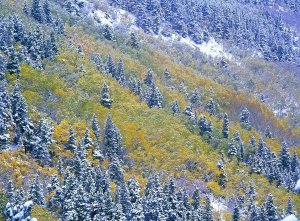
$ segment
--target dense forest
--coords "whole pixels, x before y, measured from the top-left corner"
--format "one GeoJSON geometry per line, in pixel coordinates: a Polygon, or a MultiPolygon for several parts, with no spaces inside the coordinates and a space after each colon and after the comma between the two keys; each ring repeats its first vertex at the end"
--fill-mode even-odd
{"type": "MultiPolygon", "coordinates": [[[[150,0],[68,1],[42,0],[22,1],[0,0],[0,201],[1,219],[8,221],[38,220],[87,221],[131,220],[136,221],[186,220],[197,221],[229,220],[236,221],[280,221],[286,218],[297,220],[300,214],[300,131],[297,116],[278,117],[267,102],[248,91],[234,89],[229,81],[225,83],[215,79],[208,69],[223,75],[236,60],[222,58],[217,61],[202,54],[193,61],[201,63],[201,71],[208,74],[199,74],[196,66],[186,65],[183,54],[193,49],[180,45],[173,45],[174,49],[154,36],[160,35],[167,38],[175,33],[200,45],[213,39],[221,41],[229,47],[257,51],[263,55],[251,59],[266,66],[278,65],[295,67],[299,61],[299,44],[296,31],[278,15],[271,12],[276,6],[293,13],[298,13],[300,2],[296,0],[282,1],[215,1],[150,0]],[[135,18],[136,29],[115,28],[114,24],[102,24],[109,18],[108,13],[102,23],[87,15],[91,10],[120,10],[135,18]],[[95,9],[90,7],[99,4],[95,9]]],[[[249,69],[247,55],[239,60],[252,74],[255,68],[249,69]]]]}

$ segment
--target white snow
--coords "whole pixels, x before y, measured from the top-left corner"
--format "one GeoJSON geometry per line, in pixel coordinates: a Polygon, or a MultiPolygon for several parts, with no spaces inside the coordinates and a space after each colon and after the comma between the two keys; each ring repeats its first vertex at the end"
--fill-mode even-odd
{"type": "Polygon", "coordinates": [[[107,13],[104,13],[104,12],[100,10],[96,10],[96,11],[91,12],[90,16],[92,16],[95,20],[96,21],[102,24],[103,25],[108,25],[112,26],[113,22],[112,20],[107,13]]]}
{"type": "Polygon", "coordinates": [[[299,179],[296,184],[295,189],[294,187],[295,191],[300,192],[300,179],[299,179]]]}
{"type": "Polygon", "coordinates": [[[188,37],[184,38],[177,34],[173,34],[169,37],[166,37],[162,35],[157,36],[159,35],[153,36],[156,38],[160,38],[168,42],[179,42],[188,46],[194,49],[198,49],[203,53],[214,58],[225,58],[229,60],[232,60],[233,58],[232,54],[225,52],[225,50],[223,46],[217,42],[216,41],[214,38],[210,38],[210,40],[201,44],[198,44],[193,41],[188,37]]]}
{"type": "Polygon", "coordinates": [[[227,210],[226,204],[225,206],[222,202],[216,200],[212,200],[211,203],[212,206],[214,210],[218,212],[227,210]]]}
{"type": "MultiPolygon", "coordinates": [[[[107,5],[104,6],[100,9],[95,10],[95,6],[90,0],[89,4],[90,4],[88,8],[90,9],[89,14],[90,17],[94,18],[94,20],[102,25],[107,25],[111,26],[115,28],[122,26],[126,27],[127,30],[136,30],[137,28],[135,23],[136,19],[134,15],[124,10],[111,7],[107,5]]],[[[154,35],[155,38],[159,38],[167,42],[179,42],[186,45],[194,49],[199,49],[203,53],[214,58],[225,58],[229,60],[233,59],[233,55],[225,51],[224,47],[213,38],[210,38],[210,40],[201,44],[197,44],[188,37],[184,38],[179,35],[173,33],[170,37],[166,37],[162,35],[154,35]]]]}
{"type": "Polygon", "coordinates": [[[94,20],[102,25],[107,25],[115,27],[119,25],[124,25],[130,28],[130,27],[135,25],[135,17],[131,14],[121,9],[116,9],[110,8],[112,9],[107,9],[105,13],[103,10],[92,10],[89,14],[90,17],[94,18],[94,20]]]}
{"type": "Polygon", "coordinates": [[[299,221],[299,220],[296,216],[292,214],[293,215],[290,215],[281,220],[282,221],[299,221]]]}

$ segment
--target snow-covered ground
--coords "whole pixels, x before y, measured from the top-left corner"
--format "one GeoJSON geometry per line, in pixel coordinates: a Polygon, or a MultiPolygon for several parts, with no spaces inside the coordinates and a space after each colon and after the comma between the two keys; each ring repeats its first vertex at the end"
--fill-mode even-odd
{"type": "Polygon", "coordinates": [[[295,189],[294,187],[295,191],[300,192],[300,179],[299,179],[296,184],[295,189]]]}
{"type": "Polygon", "coordinates": [[[290,215],[281,220],[282,221],[299,221],[299,220],[296,216],[292,214],[293,215],[290,215]]]}
{"type": "MultiPolygon", "coordinates": [[[[136,30],[137,28],[135,21],[136,21],[135,16],[128,12],[124,10],[115,8],[105,5],[105,10],[99,9],[95,10],[91,2],[88,8],[92,9],[88,12],[88,16],[92,17],[96,22],[102,25],[108,25],[113,27],[117,27],[121,25],[125,26],[127,30],[136,30]]],[[[172,34],[169,38],[162,35],[154,35],[155,38],[159,38],[165,41],[170,42],[178,42],[186,45],[194,49],[199,49],[202,53],[215,58],[225,58],[229,60],[233,60],[233,55],[225,51],[224,47],[220,44],[212,37],[209,41],[201,44],[197,44],[188,37],[184,38],[177,34],[172,34]]]]}
{"type": "Polygon", "coordinates": [[[203,53],[212,57],[217,58],[221,58],[223,57],[229,60],[232,60],[233,57],[232,54],[225,52],[225,51],[222,45],[216,42],[214,38],[210,38],[210,40],[201,44],[197,44],[194,42],[189,38],[181,38],[180,41],[181,42],[188,45],[193,48],[197,48],[203,53]]]}

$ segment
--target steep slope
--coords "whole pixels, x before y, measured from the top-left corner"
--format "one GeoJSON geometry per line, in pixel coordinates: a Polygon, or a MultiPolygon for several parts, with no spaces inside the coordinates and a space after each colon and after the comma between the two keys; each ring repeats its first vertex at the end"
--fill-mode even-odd
{"type": "MultiPolygon", "coordinates": [[[[43,156],[38,156],[33,152],[24,154],[23,143],[14,144],[13,138],[17,136],[11,128],[10,148],[1,152],[1,160],[3,183],[2,189],[6,189],[9,174],[13,174],[14,186],[29,189],[28,180],[32,180],[33,174],[38,172],[45,187],[51,183],[49,175],[58,174],[59,184],[64,190],[68,188],[68,167],[76,168],[76,157],[80,155],[80,141],[77,150],[70,151],[65,149],[65,143],[69,137],[69,126],[74,128],[77,139],[84,137],[86,128],[93,129],[90,122],[94,114],[104,129],[100,141],[108,139],[105,120],[109,113],[124,139],[125,159],[122,165],[126,182],[133,175],[143,188],[151,181],[151,175],[159,173],[162,183],[168,183],[171,177],[178,188],[186,188],[190,197],[195,187],[199,188],[202,196],[208,195],[216,211],[215,219],[220,216],[227,220],[235,205],[239,204],[241,212],[248,206],[244,199],[249,185],[252,180],[258,194],[256,200],[260,206],[268,193],[272,193],[277,207],[284,208],[289,196],[291,196],[297,215],[300,203],[299,194],[287,191],[294,188],[284,183],[279,183],[286,178],[271,177],[253,173],[253,163],[235,156],[225,156],[225,167],[218,168],[217,164],[221,158],[222,150],[227,155],[234,132],[238,129],[242,141],[244,141],[245,155],[251,152],[248,143],[252,134],[258,140],[264,133],[265,128],[269,125],[276,136],[272,138],[265,138],[266,145],[278,154],[281,147],[280,139],[284,138],[294,144],[300,139],[296,129],[291,129],[287,121],[277,119],[267,107],[250,95],[235,91],[213,81],[208,77],[197,75],[192,68],[179,64],[162,51],[155,50],[145,42],[139,49],[133,49],[128,42],[130,38],[129,34],[115,36],[113,42],[103,38],[101,27],[89,23],[85,20],[74,23],[78,18],[65,14],[63,10],[55,9],[56,13],[65,18],[67,37],[56,36],[59,47],[59,54],[52,59],[42,61],[42,70],[33,69],[29,64],[22,64],[20,74],[5,74],[11,92],[18,77],[29,111],[29,115],[38,131],[40,119],[45,118],[52,122],[54,128],[52,137],[54,141],[49,147],[51,163],[44,165],[43,156]],[[151,108],[148,95],[148,86],[142,84],[142,93],[138,95],[129,85],[130,78],[143,81],[150,67],[154,72],[154,82],[164,98],[154,97],[160,101],[162,108],[151,108]],[[109,74],[109,54],[115,62],[121,58],[124,64],[127,83],[124,87],[121,80],[109,74]],[[205,115],[213,126],[212,138],[201,135],[199,115],[205,115]],[[101,105],[101,92],[104,82],[109,85],[110,95],[114,102],[111,109],[101,105]],[[249,130],[242,127],[239,122],[240,114],[246,106],[250,111],[253,128],[249,130]],[[223,112],[227,112],[231,123],[229,129],[230,139],[223,138],[223,112]],[[195,103],[192,111],[184,110],[192,100],[196,87],[201,89],[199,104],[195,103]],[[179,101],[180,113],[172,113],[173,101],[179,101]],[[225,172],[227,181],[225,186],[219,183],[225,172]],[[212,110],[209,105],[211,97],[216,108],[211,115],[212,110]],[[105,62],[99,62],[95,65],[95,53],[105,62]]],[[[111,165],[115,163],[105,151],[106,146],[105,142],[98,147],[96,134],[90,133],[94,144],[87,149],[87,158],[91,165],[86,167],[92,171],[99,165],[103,171],[111,171],[111,165]],[[105,159],[98,159],[93,152],[99,148],[105,159]]],[[[47,218],[48,214],[44,206],[34,209],[32,214],[40,220],[53,220],[61,215],[60,210],[49,205],[55,192],[47,191],[47,209],[51,210],[53,218],[47,218]]],[[[111,189],[117,196],[123,184],[111,176],[111,189]]],[[[2,5],[4,12],[12,7],[9,2],[2,5]]],[[[34,20],[25,17],[25,21],[31,24],[35,24],[34,20]]],[[[298,146],[288,148],[291,153],[295,150],[299,152],[298,146]]],[[[275,164],[283,158],[281,153],[279,159],[273,158],[275,164]]],[[[83,156],[81,165],[84,169],[86,160],[83,156]]],[[[249,215],[245,213],[243,216],[244,220],[249,215]]],[[[92,195],[87,190],[82,193],[92,195]]],[[[63,220],[68,220],[63,212],[63,220]]],[[[78,177],[72,177],[77,181],[78,177]]],[[[20,10],[15,10],[20,14],[20,10]]]]}

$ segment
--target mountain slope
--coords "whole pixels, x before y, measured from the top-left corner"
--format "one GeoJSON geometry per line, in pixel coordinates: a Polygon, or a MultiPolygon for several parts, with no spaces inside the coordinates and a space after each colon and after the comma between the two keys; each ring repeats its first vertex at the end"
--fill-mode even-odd
{"type": "MultiPolygon", "coordinates": [[[[121,34],[116,33],[113,42],[103,37],[102,28],[84,19],[67,14],[54,3],[50,3],[55,10],[51,14],[57,14],[65,19],[66,37],[56,35],[59,53],[51,59],[42,59],[41,71],[33,68],[35,62],[22,62],[19,75],[6,73],[5,78],[8,82],[8,90],[12,93],[17,77],[28,107],[29,115],[33,122],[34,136],[25,131],[21,139],[23,143],[14,141],[19,135],[16,129],[19,124],[15,114],[13,118],[14,125],[8,130],[10,135],[9,145],[1,151],[1,176],[3,180],[2,189],[11,200],[10,191],[6,188],[8,184],[9,174],[13,174],[13,182],[17,190],[21,187],[30,192],[28,199],[33,199],[41,208],[35,207],[32,214],[40,220],[53,220],[57,218],[64,220],[74,220],[68,213],[76,211],[77,217],[89,216],[80,210],[81,206],[87,209],[90,203],[86,201],[74,208],[65,201],[69,196],[74,200],[81,192],[91,201],[92,191],[84,181],[91,171],[96,174],[101,174],[101,179],[95,178],[88,180],[99,188],[98,183],[104,182],[109,174],[109,184],[114,197],[113,203],[118,208],[118,197],[124,197],[124,181],[134,176],[143,189],[147,185],[145,192],[154,190],[149,187],[155,183],[152,179],[153,174],[159,174],[161,183],[166,184],[162,197],[175,197],[174,193],[166,193],[173,185],[170,179],[174,181],[178,190],[183,187],[188,193],[189,202],[197,203],[192,194],[196,186],[203,197],[208,196],[215,213],[214,218],[230,219],[234,208],[237,204],[242,214],[241,219],[248,219],[249,214],[243,211],[248,205],[245,199],[249,200],[248,187],[252,181],[257,192],[255,200],[261,208],[269,192],[273,194],[276,206],[282,209],[290,196],[294,205],[295,214],[299,214],[300,196],[292,191],[295,178],[281,177],[283,171],[281,163],[283,158],[284,144],[281,149],[281,140],[284,139],[293,144],[289,149],[291,155],[295,151],[299,156],[299,129],[291,127],[286,120],[277,119],[267,107],[253,96],[232,89],[216,82],[208,77],[197,74],[193,69],[182,64],[177,64],[175,59],[162,50],[158,50],[147,41],[142,42],[141,47],[137,49],[131,47],[129,33],[121,34]],[[238,129],[242,142],[233,144],[243,146],[245,154],[260,159],[258,155],[251,153],[249,142],[251,134],[258,140],[265,135],[265,129],[269,124],[274,134],[273,138],[265,138],[265,154],[272,156],[271,168],[279,163],[280,177],[273,177],[270,171],[257,174],[253,170],[255,161],[240,158],[241,150],[239,146],[237,156],[231,154],[231,145],[238,129]],[[44,124],[39,120],[45,118],[52,123],[53,129],[52,142],[43,151],[49,152],[49,163],[45,163],[46,155],[36,155],[39,145],[32,144],[35,149],[25,153],[27,139],[37,142],[42,146],[47,144],[40,141],[46,135],[40,135],[44,124]],[[121,145],[125,152],[112,159],[107,148],[107,142],[109,138],[106,119],[109,114],[123,138],[117,137],[114,145],[121,145]],[[162,96],[153,93],[153,87],[142,83],[140,95],[130,87],[131,77],[142,82],[149,74],[149,67],[154,71],[154,83],[162,96]],[[116,65],[118,58],[123,60],[127,84],[122,86],[123,81],[109,73],[109,54],[116,65]],[[44,187],[47,205],[43,205],[33,193],[31,184],[35,173],[40,174],[40,181],[44,187]],[[245,129],[240,123],[240,114],[245,107],[250,110],[252,129],[245,129]],[[108,84],[113,102],[111,109],[103,106],[103,92],[101,93],[104,83],[108,84]],[[65,144],[69,139],[69,126],[76,131],[76,150],[68,151],[65,144]],[[213,132],[200,135],[202,115],[213,124],[213,132]],[[223,137],[223,122],[224,112],[228,113],[230,121],[229,132],[229,139],[223,137]],[[91,122],[94,113],[102,128],[102,134],[98,140],[91,122]],[[198,103],[193,103],[193,110],[184,109],[190,104],[197,88],[201,91],[198,103]],[[69,195],[68,188],[72,189],[72,182],[77,182],[88,190],[74,189],[78,192],[69,195]],[[52,202],[61,189],[65,195],[58,200],[63,206],[53,207],[52,202]],[[50,192],[47,186],[52,184],[49,175],[57,174],[59,181],[50,192]],[[178,101],[180,112],[172,113],[173,101],[178,101]],[[218,168],[222,152],[226,153],[224,165],[218,168]],[[86,127],[90,132],[91,146],[87,147],[89,140],[86,136],[86,127]],[[95,53],[102,61],[95,64],[95,53]],[[100,150],[102,157],[95,156],[95,150],[100,150]],[[268,147],[281,157],[273,156],[268,147]],[[210,108],[211,100],[216,107],[214,110],[210,108]],[[228,181],[222,184],[222,175],[228,181]],[[152,103],[161,107],[150,108],[152,103]],[[116,175],[124,176],[124,180],[120,178],[116,179],[116,175]],[[50,209],[52,218],[46,218],[51,214],[45,211],[50,209]],[[99,165],[102,172],[96,171],[99,165]],[[83,156],[86,150],[87,158],[83,156]]],[[[17,7],[16,12],[23,16],[27,29],[34,31],[35,22],[30,16],[25,17],[17,7]]],[[[140,194],[141,199],[146,208],[151,198],[140,194]]],[[[13,7],[6,1],[2,6],[3,13],[13,7]]],[[[210,212],[210,203],[206,201],[201,211],[210,212]]],[[[121,203],[121,208],[129,219],[125,204],[121,203]]],[[[166,215],[171,208],[164,208],[160,215],[166,215]]],[[[201,212],[194,208],[192,213],[198,216],[201,212]]],[[[206,69],[216,69],[213,65],[206,64],[206,69]]],[[[49,25],[42,25],[43,30],[47,33],[49,25]]],[[[3,56],[7,61],[12,60],[3,52],[3,56]]],[[[115,221],[123,219],[114,217],[115,221]]],[[[114,211],[121,216],[122,212],[114,211]]],[[[297,171],[291,174],[299,175],[297,171]]],[[[110,194],[107,189],[104,194],[110,194]]],[[[145,216],[150,216],[146,211],[145,216]]]]}

